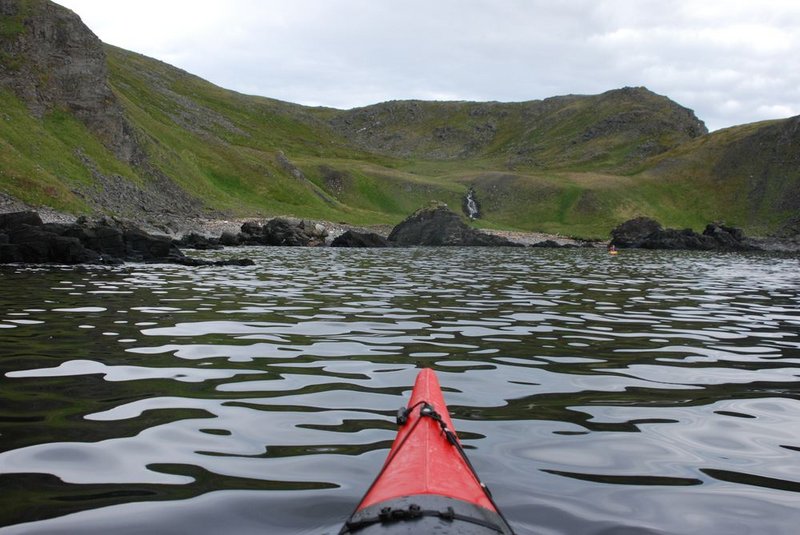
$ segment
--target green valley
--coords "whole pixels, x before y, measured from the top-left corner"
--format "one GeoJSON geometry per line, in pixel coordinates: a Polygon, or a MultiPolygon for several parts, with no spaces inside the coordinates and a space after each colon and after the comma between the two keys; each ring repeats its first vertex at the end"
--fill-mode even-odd
{"type": "Polygon", "coordinates": [[[634,216],[650,216],[671,227],[697,227],[719,219],[758,234],[772,233],[800,213],[800,129],[797,118],[746,125],[710,133],[692,111],[644,88],[623,88],[592,96],[571,95],[521,103],[393,101],[351,110],[309,107],[228,91],[165,63],[80,36],[75,14],[46,1],[29,0],[0,34],[0,191],[10,198],[75,214],[111,214],[143,221],[173,217],[264,217],[284,215],[366,225],[395,223],[433,199],[460,208],[468,188],[473,188],[482,210],[477,225],[489,228],[548,232],[590,238],[605,238],[611,227],[634,216]],[[84,84],[105,84],[108,93],[100,96],[71,89],[77,75],[59,82],[59,69],[51,69],[53,52],[37,42],[30,27],[47,26],[53,18],[71,23],[71,38],[104,64],[84,84]]]}

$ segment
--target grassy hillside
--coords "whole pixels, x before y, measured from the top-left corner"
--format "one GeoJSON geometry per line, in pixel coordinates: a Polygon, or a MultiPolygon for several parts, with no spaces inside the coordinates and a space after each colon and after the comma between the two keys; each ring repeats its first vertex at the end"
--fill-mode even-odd
{"type": "Polygon", "coordinates": [[[84,125],[69,113],[59,110],[53,112],[40,119],[33,117],[23,103],[8,90],[0,88],[0,174],[1,190],[32,205],[46,205],[65,212],[81,213],[91,209],[79,192],[92,188],[94,181],[90,168],[86,166],[84,159],[89,158],[95,162],[100,172],[124,176],[133,181],[140,181],[138,175],[127,165],[116,159],[84,125]]]}
{"type": "Polygon", "coordinates": [[[721,130],[680,146],[652,160],[639,176],[669,186],[673,191],[688,190],[678,207],[682,211],[690,211],[708,219],[724,219],[748,229],[753,233],[764,234],[771,232],[800,213],[800,116],[788,119],[760,122],[721,130]]]}
{"type": "MultiPolygon", "coordinates": [[[[37,118],[12,90],[0,88],[0,191],[34,205],[45,205],[73,213],[104,211],[145,218],[159,208],[148,205],[147,196],[134,196],[111,203],[101,190],[115,184],[122,191],[142,190],[157,196],[166,181],[175,182],[193,202],[177,216],[223,213],[233,216],[289,215],[361,224],[394,224],[432,199],[459,207],[467,190],[474,187],[484,215],[477,226],[551,232],[602,239],[619,222],[640,215],[655,217],[667,225],[698,228],[712,220],[723,220],[760,233],[771,231],[800,210],[797,120],[785,120],[742,126],[710,134],[692,112],[643,88],[626,88],[592,96],[573,95],[523,103],[392,102],[346,111],[302,106],[225,90],[167,64],[107,45],[108,82],[136,141],[137,155],[124,162],[65,108],[56,106],[37,118]]],[[[0,69],[11,69],[20,58],[0,57],[0,69]]],[[[1,30],[12,37],[22,30],[16,24],[1,30]]]]}
{"type": "Polygon", "coordinates": [[[403,158],[420,158],[428,160],[479,160],[501,168],[530,169],[621,170],[635,166],[644,158],[667,150],[706,132],[705,126],[688,110],[644,88],[624,88],[599,95],[554,97],[546,100],[517,103],[433,102],[408,101],[389,102],[343,112],[333,117],[331,124],[349,140],[364,149],[403,158]]]}
{"type": "Polygon", "coordinates": [[[163,63],[108,46],[111,84],[141,134],[149,160],[188,191],[216,209],[239,215],[294,215],[363,224],[396,222],[432,197],[453,201],[462,193],[450,185],[397,170],[399,162],[353,148],[323,121],[333,110],[311,109],[265,98],[248,96],[225,90],[163,63]],[[338,178],[332,182],[331,173],[338,178]]]}

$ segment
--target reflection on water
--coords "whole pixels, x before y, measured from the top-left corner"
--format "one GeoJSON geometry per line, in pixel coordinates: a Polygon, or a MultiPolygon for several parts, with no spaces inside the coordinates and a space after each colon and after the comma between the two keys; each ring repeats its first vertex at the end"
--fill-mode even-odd
{"type": "Polygon", "coordinates": [[[408,396],[418,365],[436,368],[459,431],[480,474],[519,533],[610,533],[629,528],[648,533],[791,533],[800,519],[800,265],[794,257],[629,251],[613,258],[600,251],[450,249],[352,250],[267,248],[233,252],[255,256],[256,266],[221,268],[149,266],[91,269],[4,269],[0,274],[0,472],[2,533],[334,533],[377,473],[394,435],[393,415],[408,396]]]}

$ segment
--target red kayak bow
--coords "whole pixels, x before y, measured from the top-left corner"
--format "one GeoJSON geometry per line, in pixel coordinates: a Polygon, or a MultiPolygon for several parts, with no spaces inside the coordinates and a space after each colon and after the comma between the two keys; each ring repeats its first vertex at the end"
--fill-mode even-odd
{"type": "Polygon", "coordinates": [[[399,430],[381,471],[351,516],[340,531],[340,535],[355,533],[360,535],[413,533],[464,534],[513,533],[492,499],[487,487],[479,480],[460,443],[446,407],[437,376],[432,369],[423,369],[418,374],[409,404],[398,411],[399,430]]]}

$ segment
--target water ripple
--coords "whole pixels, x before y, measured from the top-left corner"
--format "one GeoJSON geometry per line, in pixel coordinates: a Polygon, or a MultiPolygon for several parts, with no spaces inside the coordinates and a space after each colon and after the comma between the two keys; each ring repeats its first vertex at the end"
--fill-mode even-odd
{"type": "Polygon", "coordinates": [[[350,250],[266,248],[203,253],[212,258],[229,254],[256,256],[254,268],[198,268],[146,265],[82,270],[23,268],[0,271],[0,378],[0,484],[20,495],[0,515],[0,533],[125,532],[263,532],[281,526],[286,533],[334,533],[374,477],[394,436],[394,414],[407,399],[418,365],[437,368],[458,431],[474,463],[519,533],[598,533],[631,530],[643,533],[790,533],[797,527],[800,441],[800,275],[797,258],[752,254],[734,255],[638,251],[610,258],[602,251],[447,249],[350,250]]]}

